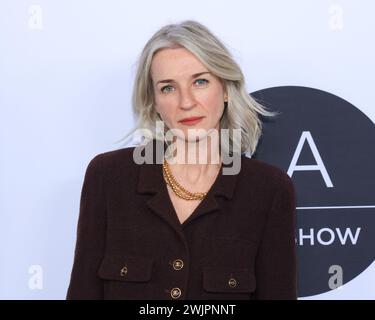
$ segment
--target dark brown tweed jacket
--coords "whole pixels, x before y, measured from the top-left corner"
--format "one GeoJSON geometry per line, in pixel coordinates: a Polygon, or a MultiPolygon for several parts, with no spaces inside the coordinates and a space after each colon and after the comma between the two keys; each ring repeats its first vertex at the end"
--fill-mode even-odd
{"type": "Polygon", "coordinates": [[[138,165],[133,162],[132,147],[99,154],[92,159],[87,168],[82,188],[76,246],[67,299],[168,299],[172,300],[195,299],[296,299],[295,196],[294,184],[285,172],[275,166],[241,155],[241,172],[236,175],[219,175],[206,197],[184,223],[180,223],[168,194],[163,177],[161,164],[146,164],[138,165]]]}

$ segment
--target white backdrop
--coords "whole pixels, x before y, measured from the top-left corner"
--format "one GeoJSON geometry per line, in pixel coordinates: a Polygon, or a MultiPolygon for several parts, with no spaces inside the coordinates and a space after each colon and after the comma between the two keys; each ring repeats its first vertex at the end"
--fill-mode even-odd
{"type": "MultiPolygon", "coordinates": [[[[64,299],[72,267],[80,193],[85,170],[90,159],[96,154],[119,148],[114,142],[130,129],[134,121],[130,106],[131,92],[136,60],[146,41],[163,25],[187,19],[194,19],[204,24],[223,40],[244,71],[249,92],[276,86],[295,85],[317,88],[339,96],[356,106],[375,123],[375,94],[373,77],[375,72],[375,48],[373,39],[375,35],[375,2],[371,0],[352,1],[304,0],[230,1],[208,0],[191,1],[59,0],[0,0],[0,215],[1,221],[0,244],[0,299],[64,299]]],[[[375,299],[375,263],[342,288],[307,299],[375,299]]]]}

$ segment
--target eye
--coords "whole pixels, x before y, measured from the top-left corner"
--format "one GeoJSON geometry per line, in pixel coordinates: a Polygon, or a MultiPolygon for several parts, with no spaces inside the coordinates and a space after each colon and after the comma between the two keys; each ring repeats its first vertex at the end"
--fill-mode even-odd
{"type": "Polygon", "coordinates": [[[172,88],[172,86],[168,85],[166,86],[165,86],[161,88],[161,92],[164,92],[162,93],[167,92],[171,92],[169,90],[165,91],[164,89],[168,88],[172,88]]]}
{"type": "Polygon", "coordinates": [[[200,84],[205,84],[209,82],[207,79],[202,79],[204,78],[200,79],[197,79],[195,82],[202,81],[203,81],[203,83],[201,82],[202,83],[200,84]]]}
{"type": "MultiPolygon", "coordinates": [[[[170,90],[166,90],[164,89],[174,88],[170,85],[166,85],[161,88],[161,92],[163,93],[167,93],[172,91],[170,90]]],[[[202,85],[209,83],[210,82],[206,79],[201,78],[196,80],[195,79],[195,83],[199,81],[201,86],[202,85]]]]}

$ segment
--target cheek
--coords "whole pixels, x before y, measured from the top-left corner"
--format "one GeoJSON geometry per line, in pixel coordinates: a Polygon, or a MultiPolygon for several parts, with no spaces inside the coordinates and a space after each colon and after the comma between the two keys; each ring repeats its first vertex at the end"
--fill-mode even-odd
{"type": "Polygon", "coordinates": [[[168,112],[172,110],[172,104],[170,100],[171,99],[166,99],[162,97],[156,97],[155,99],[156,105],[156,109],[160,114],[168,116],[166,115],[171,112],[168,112]]]}
{"type": "Polygon", "coordinates": [[[224,106],[223,100],[220,95],[221,94],[217,93],[202,98],[201,103],[205,106],[207,113],[209,113],[212,118],[216,118],[212,120],[216,120],[217,116],[221,116],[224,106]]]}
{"type": "Polygon", "coordinates": [[[176,108],[174,103],[169,99],[161,99],[155,98],[156,104],[155,108],[157,112],[161,115],[161,117],[165,122],[168,127],[172,125],[173,120],[176,108]]]}

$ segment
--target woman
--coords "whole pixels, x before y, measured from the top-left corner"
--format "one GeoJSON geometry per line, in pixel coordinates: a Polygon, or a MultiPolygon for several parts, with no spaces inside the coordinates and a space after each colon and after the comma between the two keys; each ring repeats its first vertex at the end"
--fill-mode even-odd
{"type": "Polygon", "coordinates": [[[152,133],[151,138],[145,140],[144,150],[152,150],[153,163],[139,164],[139,147],[125,148],[96,155],[88,165],[82,190],[74,263],[67,295],[69,299],[296,299],[295,206],[295,195],[292,180],[279,168],[245,156],[245,152],[254,153],[261,131],[261,123],[257,115],[270,116],[275,115],[259,104],[247,93],[242,72],[224,45],[202,24],[191,20],[162,27],[147,43],[140,58],[134,86],[133,107],[139,121],[133,130],[142,129],[152,133]],[[162,134],[155,129],[158,120],[165,126],[162,134]],[[222,135],[210,134],[229,129],[228,140],[222,135]],[[228,158],[235,170],[224,174],[224,170],[230,169],[228,158]],[[154,158],[161,155],[163,160],[156,163],[154,158]],[[204,161],[195,161],[204,153],[204,161]]]}

